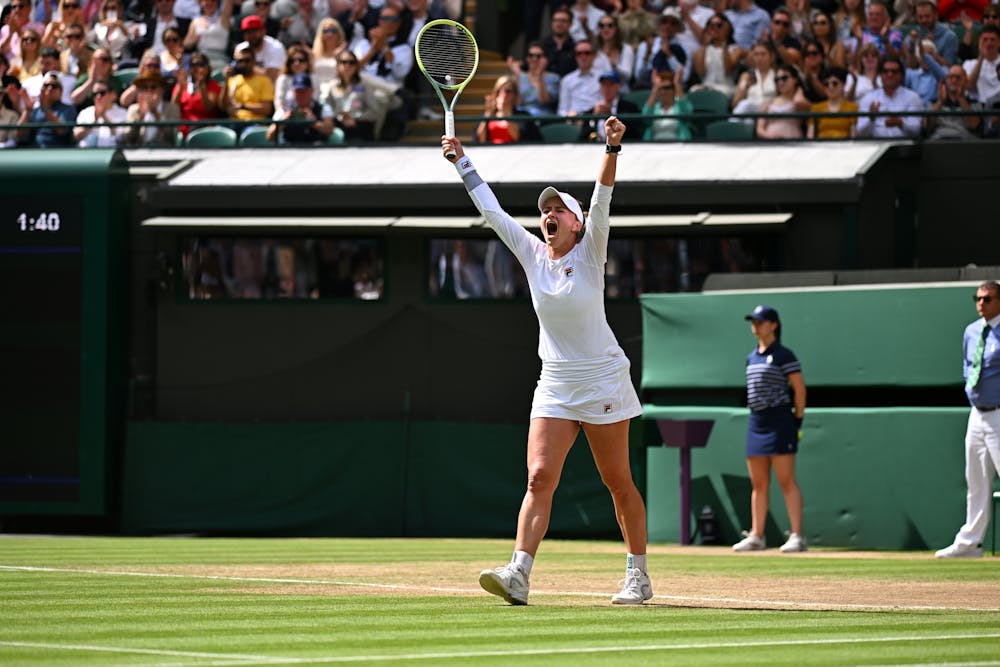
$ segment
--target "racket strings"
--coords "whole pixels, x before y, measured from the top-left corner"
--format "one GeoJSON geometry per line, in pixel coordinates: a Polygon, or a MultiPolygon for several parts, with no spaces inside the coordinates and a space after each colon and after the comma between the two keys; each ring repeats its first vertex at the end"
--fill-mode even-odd
{"type": "Polygon", "coordinates": [[[477,61],[477,48],[474,40],[467,32],[454,26],[441,25],[429,27],[420,37],[417,44],[419,58],[427,75],[444,88],[457,88],[475,73],[477,61]]]}

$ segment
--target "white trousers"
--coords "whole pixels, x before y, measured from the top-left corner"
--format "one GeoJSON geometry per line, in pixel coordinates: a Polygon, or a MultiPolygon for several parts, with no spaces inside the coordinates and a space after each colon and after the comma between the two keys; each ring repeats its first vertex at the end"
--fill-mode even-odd
{"type": "Polygon", "coordinates": [[[982,544],[990,519],[993,480],[1000,472],[1000,409],[986,412],[971,408],[965,441],[966,455],[967,506],[966,521],[957,534],[953,544],[964,546],[978,546],[982,544]]]}

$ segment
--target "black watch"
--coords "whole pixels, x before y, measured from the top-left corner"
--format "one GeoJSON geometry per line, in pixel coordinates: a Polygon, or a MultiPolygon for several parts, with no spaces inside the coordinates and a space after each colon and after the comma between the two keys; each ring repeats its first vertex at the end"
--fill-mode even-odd
{"type": "Polygon", "coordinates": [[[623,148],[620,144],[616,146],[611,146],[613,145],[606,144],[606,154],[619,154],[623,148]]]}

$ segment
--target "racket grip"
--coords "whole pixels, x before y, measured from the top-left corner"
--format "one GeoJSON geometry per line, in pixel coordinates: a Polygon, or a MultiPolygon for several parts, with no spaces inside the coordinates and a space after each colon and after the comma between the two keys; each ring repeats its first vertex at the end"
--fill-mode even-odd
{"type": "MultiPolygon", "coordinates": [[[[455,132],[454,113],[450,110],[445,110],[445,136],[449,138],[455,137],[455,132]]],[[[456,153],[453,149],[445,154],[448,159],[455,157],[456,153]]]]}

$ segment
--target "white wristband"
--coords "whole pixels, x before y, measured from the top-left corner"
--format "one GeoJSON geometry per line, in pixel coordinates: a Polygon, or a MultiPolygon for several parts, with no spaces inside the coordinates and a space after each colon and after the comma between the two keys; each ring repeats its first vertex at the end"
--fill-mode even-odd
{"type": "Polygon", "coordinates": [[[476,170],[468,156],[463,156],[454,163],[454,165],[459,175],[464,178],[464,176],[476,170]]]}

